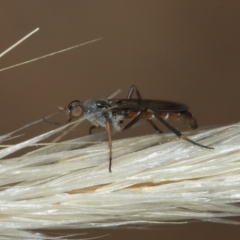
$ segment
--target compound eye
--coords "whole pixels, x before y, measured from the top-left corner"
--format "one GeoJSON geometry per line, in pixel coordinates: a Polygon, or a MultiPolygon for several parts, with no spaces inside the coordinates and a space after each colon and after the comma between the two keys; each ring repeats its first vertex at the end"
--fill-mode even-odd
{"type": "Polygon", "coordinates": [[[83,110],[81,106],[76,106],[73,108],[72,109],[70,113],[70,116],[73,118],[78,118],[82,116],[83,110]]]}
{"type": "Polygon", "coordinates": [[[76,100],[76,101],[71,102],[68,106],[66,110],[67,114],[72,118],[78,118],[82,116],[83,112],[83,110],[82,105],[80,101],[76,100]]]}

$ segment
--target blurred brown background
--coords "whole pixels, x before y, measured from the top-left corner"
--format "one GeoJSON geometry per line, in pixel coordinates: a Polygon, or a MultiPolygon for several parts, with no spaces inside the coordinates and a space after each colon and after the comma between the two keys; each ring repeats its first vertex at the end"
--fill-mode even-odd
{"type": "MultiPolygon", "coordinates": [[[[41,30],[35,34],[0,60],[0,69],[18,63],[103,36],[103,40],[45,59],[12,69],[0,72],[0,98],[1,118],[0,135],[5,134],[55,111],[57,106],[68,104],[71,100],[78,99],[84,101],[90,98],[100,96],[107,96],[120,88],[124,91],[117,97],[125,98],[131,84],[136,84],[144,98],[162,99],[182,102],[188,104],[198,120],[200,126],[219,126],[238,122],[240,118],[239,104],[240,70],[240,2],[215,0],[206,1],[152,0],[148,1],[136,0],[123,1],[119,0],[85,0],[77,1],[49,0],[35,1],[26,0],[16,1],[0,1],[0,53],[37,27],[41,30]]],[[[192,223],[184,225],[161,225],[149,230],[114,230],[106,229],[93,231],[91,236],[96,236],[100,234],[111,233],[106,239],[240,239],[240,227],[209,223],[192,223]]],[[[52,125],[41,123],[23,132],[28,138],[52,129],[52,125]]],[[[140,134],[150,133],[148,126],[143,125],[136,131],[140,134]]],[[[77,131],[77,136],[87,134],[89,124],[77,131]]],[[[53,120],[65,122],[65,116],[56,116],[53,120]]]]}

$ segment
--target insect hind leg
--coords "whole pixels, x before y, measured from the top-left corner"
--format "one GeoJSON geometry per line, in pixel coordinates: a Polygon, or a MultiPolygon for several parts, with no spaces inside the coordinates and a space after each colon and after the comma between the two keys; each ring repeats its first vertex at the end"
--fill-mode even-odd
{"type": "Polygon", "coordinates": [[[155,130],[157,133],[163,133],[163,131],[161,131],[151,119],[147,119],[147,120],[150,124],[155,130]]]}
{"type": "Polygon", "coordinates": [[[186,141],[187,141],[195,145],[205,148],[210,149],[214,149],[214,148],[200,144],[190,139],[172,126],[157,114],[155,111],[151,110],[152,111],[154,116],[162,123],[170,130],[179,137],[186,141]]]}

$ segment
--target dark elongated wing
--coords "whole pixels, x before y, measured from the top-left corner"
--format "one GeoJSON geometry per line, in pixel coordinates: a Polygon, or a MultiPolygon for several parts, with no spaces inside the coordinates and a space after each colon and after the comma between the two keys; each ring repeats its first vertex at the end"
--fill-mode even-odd
{"type": "Polygon", "coordinates": [[[161,100],[135,99],[110,99],[111,103],[112,106],[116,106],[117,107],[113,107],[112,111],[138,111],[146,109],[151,109],[157,112],[180,112],[184,111],[188,109],[188,106],[184,104],[175,102],[161,100]]]}

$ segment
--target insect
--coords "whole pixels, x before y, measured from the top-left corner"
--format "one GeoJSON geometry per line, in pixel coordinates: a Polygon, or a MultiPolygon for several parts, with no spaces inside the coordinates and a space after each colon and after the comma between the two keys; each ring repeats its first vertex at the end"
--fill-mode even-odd
{"type": "Polygon", "coordinates": [[[90,135],[93,129],[99,127],[105,127],[108,133],[109,151],[109,172],[111,172],[112,158],[112,143],[111,134],[113,130],[122,131],[130,128],[141,119],[146,119],[157,132],[162,133],[162,132],[151,119],[155,118],[158,120],[170,130],[179,137],[195,145],[212,150],[212,147],[205,146],[190,139],[167,122],[168,119],[175,120],[179,120],[187,124],[193,129],[197,129],[197,122],[192,113],[188,111],[188,106],[182,103],[159,100],[147,100],[142,98],[136,86],[132,85],[126,99],[114,99],[96,98],[88,100],[83,103],[78,100],[71,101],[66,108],[59,107],[60,111],[65,111],[69,118],[67,123],[84,115],[93,125],[89,130],[90,135]],[[127,125],[123,127],[122,124],[124,119],[132,119],[127,125]],[[134,92],[136,92],[137,99],[132,98],[134,92]]]}

